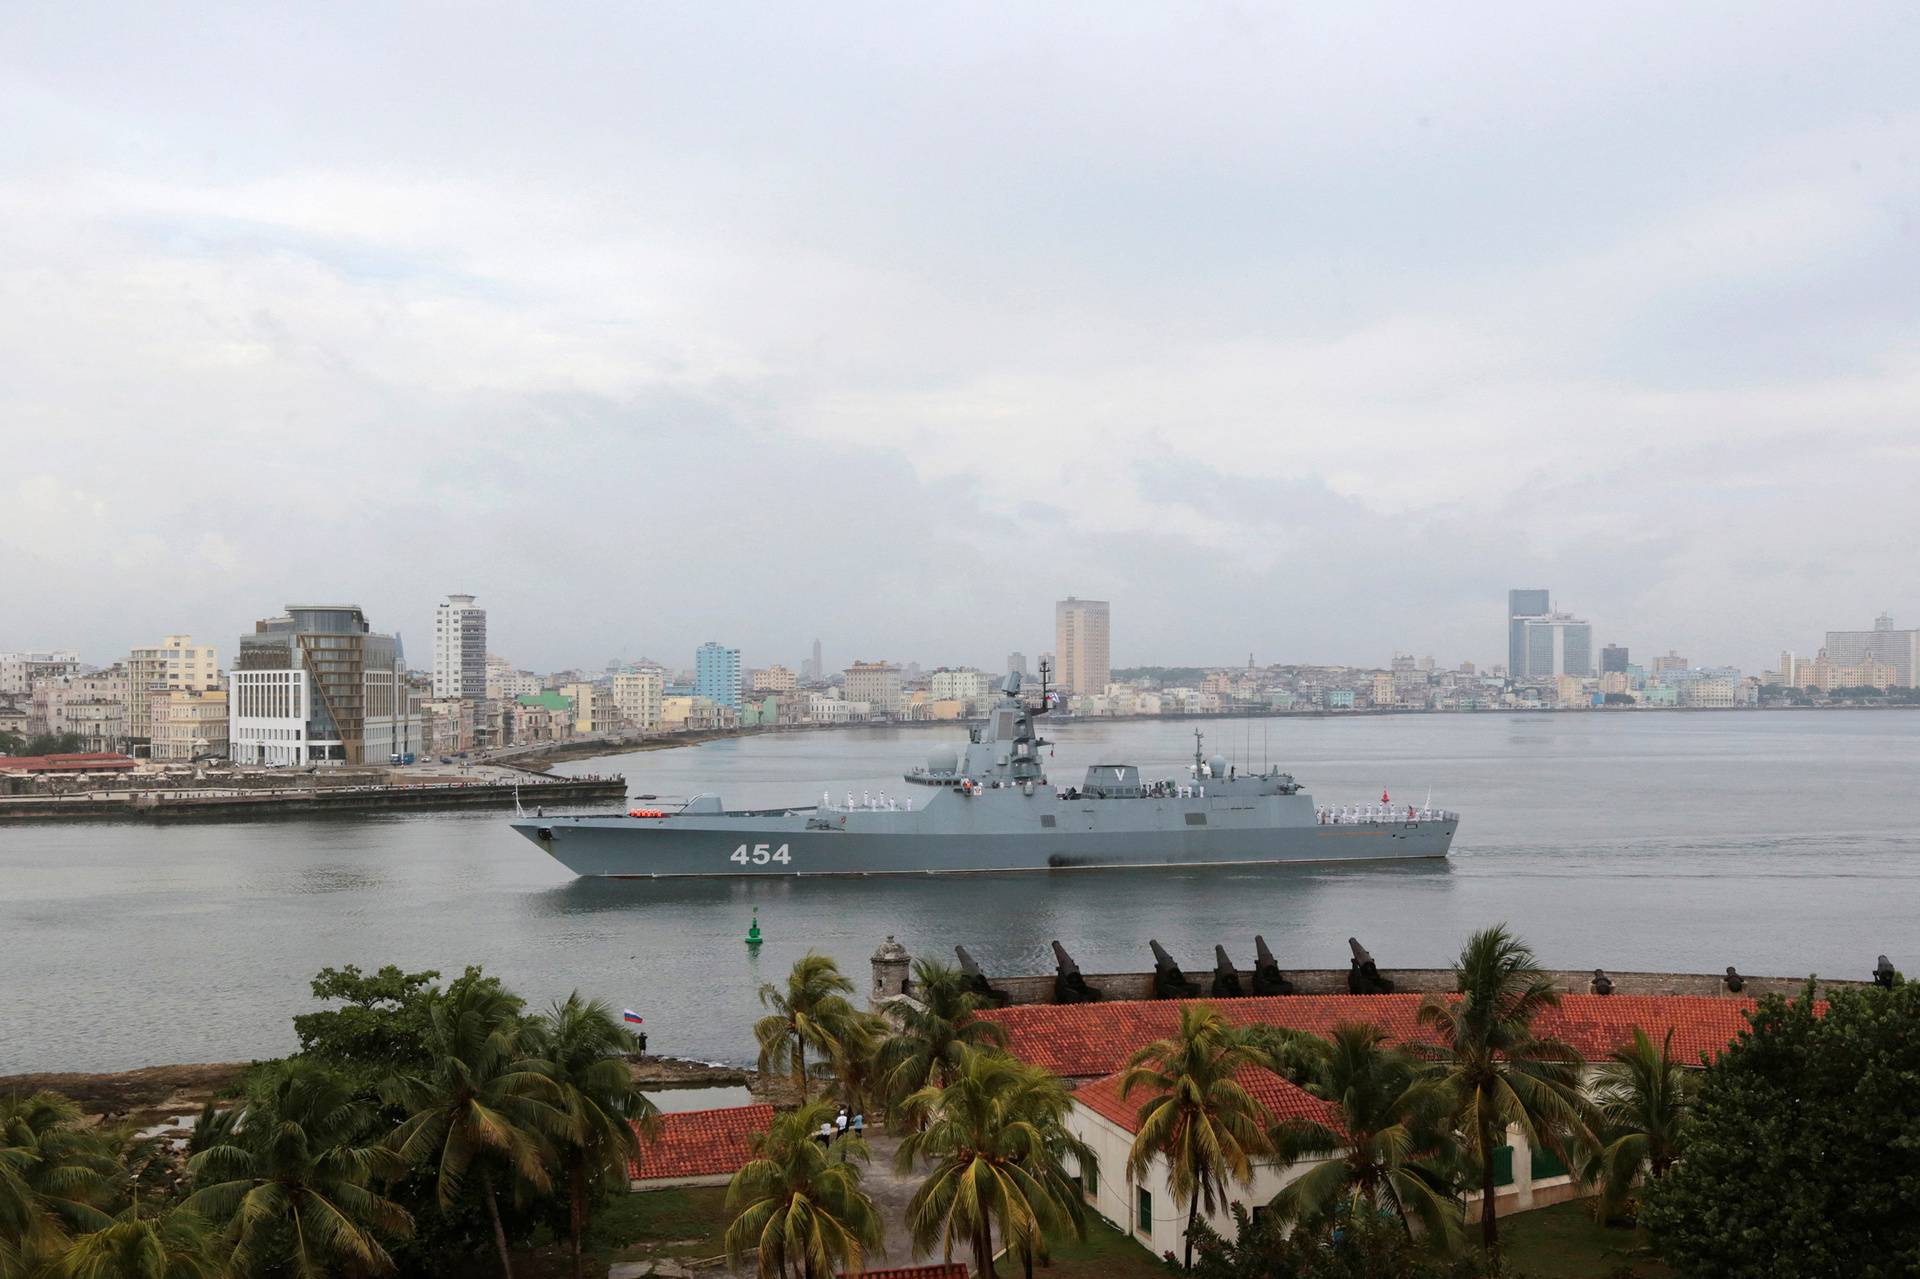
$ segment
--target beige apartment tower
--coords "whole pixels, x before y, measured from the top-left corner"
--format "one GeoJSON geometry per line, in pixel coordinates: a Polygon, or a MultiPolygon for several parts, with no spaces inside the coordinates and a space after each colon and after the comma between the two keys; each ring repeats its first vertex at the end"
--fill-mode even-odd
{"type": "Polygon", "coordinates": [[[1109,605],[1106,601],[1083,600],[1071,596],[1056,604],[1056,652],[1058,668],[1055,672],[1055,682],[1064,695],[1101,694],[1110,682],[1109,605]]]}

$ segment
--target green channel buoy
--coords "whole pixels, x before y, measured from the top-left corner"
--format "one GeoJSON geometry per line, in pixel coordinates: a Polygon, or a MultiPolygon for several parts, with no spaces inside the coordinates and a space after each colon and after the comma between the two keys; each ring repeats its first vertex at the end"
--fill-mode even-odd
{"type": "Polygon", "coordinates": [[[757,947],[761,945],[763,940],[757,917],[757,907],[744,942],[750,947],[757,947]]]}

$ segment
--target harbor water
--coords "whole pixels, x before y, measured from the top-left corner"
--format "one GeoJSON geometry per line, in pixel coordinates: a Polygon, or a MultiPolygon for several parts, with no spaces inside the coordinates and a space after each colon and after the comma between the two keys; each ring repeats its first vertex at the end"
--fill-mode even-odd
{"type": "MultiPolygon", "coordinates": [[[[643,1013],[654,1052],[749,1063],[756,990],[810,948],[834,956],[865,993],[869,954],[890,933],[916,953],[946,958],[962,942],[989,972],[1051,972],[1050,940],[1059,938],[1087,972],[1149,968],[1147,939],[1156,938],[1191,971],[1209,969],[1216,941],[1245,965],[1261,932],[1284,967],[1342,967],[1353,934],[1387,967],[1444,964],[1471,928],[1506,920],[1553,966],[1865,977],[1881,951],[1906,972],[1920,971],[1920,830],[1911,784],[1920,768],[1920,714],[1895,711],[1493,714],[1201,721],[1209,754],[1288,767],[1321,804],[1431,801],[1464,815],[1446,863],[757,881],[575,880],[504,825],[503,814],[469,812],[166,826],[86,823],[0,827],[0,1071],[89,1070],[280,1055],[294,1047],[289,1016],[313,1007],[306,982],[322,966],[486,967],[539,1006],[576,989],[643,1013]],[[756,952],[742,943],[756,907],[766,941],[756,952]]],[[[960,730],[917,728],[777,733],[570,763],[559,772],[624,772],[635,796],[719,792],[730,807],[814,803],[822,792],[905,796],[900,775],[960,730]]],[[[1193,720],[1051,725],[1053,778],[1075,781],[1091,763],[1138,762],[1149,777],[1175,777],[1191,756],[1193,720]]]]}

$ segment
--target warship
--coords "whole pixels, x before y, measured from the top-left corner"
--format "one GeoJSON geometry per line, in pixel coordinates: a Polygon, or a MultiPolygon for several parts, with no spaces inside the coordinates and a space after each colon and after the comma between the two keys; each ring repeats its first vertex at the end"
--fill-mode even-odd
{"type": "Polygon", "coordinates": [[[1244,771],[1221,756],[1206,757],[1198,730],[1193,759],[1181,776],[1152,780],[1131,762],[1093,764],[1077,784],[1061,786],[1048,777],[1036,724],[1057,702],[1042,664],[1037,701],[1029,701],[1021,674],[1006,677],[982,727],[972,728],[964,749],[944,748],[904,775],[904,797],[823,795],[818,805],[728,811],[718,795],[700,794],[673,808],[635,808],[623,814],[516,817],[512,827],[577,876],[622,878],[924,874],[1188,867],[1444,858],[1458,826],[1458,813],[1389,803],[1319,807],[1290,774],[1272,767],[1244,771]]]}

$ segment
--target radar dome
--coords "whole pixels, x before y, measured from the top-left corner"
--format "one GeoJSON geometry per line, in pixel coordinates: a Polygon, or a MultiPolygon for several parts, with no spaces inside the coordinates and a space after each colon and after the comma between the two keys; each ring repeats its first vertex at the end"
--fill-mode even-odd
{"type": "Polygon", "coordinates": [[[1230,763],[1226,756],[1216,755],[1209,759],[1208,764],[1211,775],[1218,777],[1226,777],[1230,763]]]}
{"type": "Polygon", "coordinates": [[[950,748],[936,749],[927,759],[927,768],[930,773],[941,774],[956,772],[959,759],[957,750],[950,748]]]}

